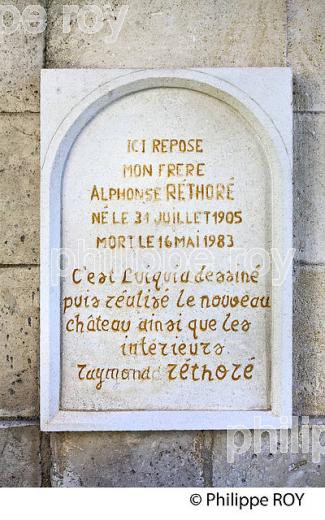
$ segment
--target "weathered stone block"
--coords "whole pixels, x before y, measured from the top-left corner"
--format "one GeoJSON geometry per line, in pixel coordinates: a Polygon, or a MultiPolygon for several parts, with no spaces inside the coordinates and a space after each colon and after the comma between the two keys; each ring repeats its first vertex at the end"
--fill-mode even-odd
{"type": "Polygon", "coordinates": [[[205,478],[206,450],[205,436],[201,433],[187,432],[122,433],[118,432],[106,433],[63,433],[53,434],[51,439],[53,459],[52,464],[52,486],[59,487],[138,487],[170,487],[203,486],[205,478]]]}
{"type": "Polygon", "coordinates": [[[41,484],[41,470],[39,449],[40,445],[39,434],[39,429],[35,426],[17,427],[7,428],[0,427],[0,487],[39,487],[41,484]]]}
{"type": "MultiPolygon", "coordinates": [[[[147,67],[242,66],[285,66],[286,26],[285,0],[258,0],[253,2],[249,0],[208,0],[204,2],[163,0],[135,0],[131,2],[119,1],[113,2],[115,15],[118,19],[122,5],[130,6],[115,43],[108,41],[112,33],[109,23],[112,18],[110,12],[104,11],[104,22],[100,31],[90,35],[81,31],[78,25],[78,13],[71,16],[71,22],[66,24],[66,33],[63,32],[63,7],[61,1],[54,0],[49,8],[47,42],[47,67],[147,67]]],[[[90,29],[94,27],[95,17],[87,19],[90,29]]],[[[87,0],[78,2],[80,9],[89,4],[87,0]]],[[[105,5],[105,1],[97,0],[94,4],[101,6],[105,5]]],[[[79,26],[83,21],[83,12],[79,13],[79,26]]]]}
{"type": "Polygon", "coordinates": [[[39,123],[37,115],[27,114],[1,114],[0,119],[0,168],[1,190],[0,223],[1,248],[0,257],[0,264],[39,263],[39,132],[39,123]]]}
{"type": "Polygon", "coordinates": [[[296,110],[311,110],[315,111],[324,110],[325,79],[324,74],[325,57],[324,48],[324,33],[325,29],[324,18],[324,4],[323,0],[288,0],[288,64],[293,68],[294,78],[294,97],[296,110]]]}
{"type": "Polygon", "coordinates": [[[269,433],[264,433],[260,430],[251,431],[246,429],[245,436],[236,434],[233,440],[234,432],[229,432],[227,441],[227,432],[215,432],[214,437],[213,460],[213,485],[219,487],[315,487],[324,486],[325,480],[325,462],[323,457],[317,453],[318,449],[316,445],[320,434],[325,431],[325,426],[321,424],[301,426],[288,433],[288,443],[285,439],[287,433],[285,429],[281,441],[279,431],[273,430],[270,438],[269,433]],[[236,451],[235,443],[239,448],[239,453],[232,456],[236,451]]]}
{"type": "MultiPolygon", "coordinates": [[[[39,74],[43,64],[43,53],[45,37],[45,32],[43,31],[38,34],[33,34],[20,23],[16,30],[10,34],[2,31],[0,35],[0,60],[1,64],[0,87],[0,111],[9,112],[34,111],[39,112],[39,74]]],[[[21,15],[26,7],[30,5],[39,5],[44,6],[45,2],[41,0],[31,2],[28,0],[11,1],[1,2],[1,4],[11,4],[15,6],[21,15]]],[[[14,31],[15,27],[12,16],[5,11],[4,18],[5,24],[14,31]]]]}
{"type": "Polygon", "coordinates": [[[294,344],[294,376],[293,380],[294,398],[294,410],[297,415],[325,415],[325,381],[324,376],[325,354],[325,324],[324,320],[325,310],[325,267],[307,266],[301,266],[296,269],[294,297],[294,320],[293,324],[294,344]]]}
{"type": "Polygon", "coordinates": [[[325,245],[324,241],[325,229],[324,213],[325,207],[325,188],[323,178],[323,174],[325,167],[325,156],[323,151],[325,146],[325,114],[295,114],[294,134],[294,246],[296,250],[296,259],[308,263],[325,263],[325,245]]]}
{"type": "Polygon", "coordinates": [[[38,267],[32,268],[0,268],[0,333],[1,355],[0,406],[0,417],[30,417],[38,415],[38,393],[39,307],[39,282],[38,278],[39,272],[38,267]]]}

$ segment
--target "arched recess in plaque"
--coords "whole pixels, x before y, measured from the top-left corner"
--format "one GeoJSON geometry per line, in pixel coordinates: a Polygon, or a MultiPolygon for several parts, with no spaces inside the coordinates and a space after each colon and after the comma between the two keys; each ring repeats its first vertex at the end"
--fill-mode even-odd
{"type": "Polygon", "coordinates": [[[42,204],[46,211],[42,219],[42,424],[44,429],[135,429],[230,428],[239,424],[245,427],[280,427],[280,416],[290,416],[291,409],[291,275],[286,260],[291,247],[291,171],[290,156],[280,132],[264,109],[235,84],[203,71],[122,71],[115,79],[98,87],[69,112],[53,137],[46,153],[42,176],[42,204]],[[222,284],[207,277],[209,273],[256,274],[247,282],[222,284]],[[161,139],[200,141],[197,150],[159,148],[161,139]],[[113,272],[107,284],[89,284],[88,273],[113,272]],[[117,296],[137,297],[136,307],[114,307],[117,296]],[[102,302],[112,297],[107,315],[88,302],[95,296],[102,302]],[[105,369],[105,381],[87,378],[87,372],[96,368],[105,369]],[[144,154],[127,147],[130,139],[145,140],[144,154]],[[171,318],[181,324],[173,334],[163,328],[171,318]],[[152,297],[160,301],[165,294],[168,306],[152,309],[152,297]],[[151,320],[151,330],[139,332],[139,322],[151,320]],[[163,194],[159,200],[151,200],[156,187],[163,194]],[[150,282],[138,282],[145,272],[150,282]],[[161,281],[151,281],[156,274],[161,273],[161,281]],[[76,272],[75,283],[71,283],[71,272],[76,272]],[[54,251],[61,251],[59,265],[54,251]],[[177,172],[170,164],[182,165],[177,172]],[[195,279],[185,280],[186,271],[195,279]],[[153,140],[157,141],[157,150],[153,150],[153,140]]]}

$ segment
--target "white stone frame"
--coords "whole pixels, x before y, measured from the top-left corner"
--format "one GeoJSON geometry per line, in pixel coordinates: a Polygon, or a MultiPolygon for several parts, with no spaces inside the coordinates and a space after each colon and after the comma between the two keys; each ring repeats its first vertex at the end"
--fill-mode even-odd
{"type": "MultiPolygon", "coordinates": [[[[41,184],[41,393],[41,430],[46,431],[66,431],[197,430],[210,430],[256,428],[282,428],[291,426],[292,404],[292,273],[290,267],[281,287],[272,286],[271,410],[260,411],[63,411],[59,409],[60,391],[60,283],[51,286],[51,248],[60,248],[61,232],[61,180],[67,156],[74,141],[82,129],[101,109],[125,95],[150,88],[165,87],[186,88],[208,94],[224,101],[239,111],[253,126],[262,143],[272,173],[272,245],[284,258],[292,247],[292,147],[291,70],[286,68],[244,69],[228,69],[140,70],[82,71],[42,70],[42,96],[47,82],[67,74],[70,84],[74,74],[76,89],[79,75],[93,73],[103,77],[97,88],[81,99],[72,109],[62,108],[61,124],[47,138],[42,151],[43,158],[41,184]]],[[[43,99],[41,113],[43,129],[48,123],[46,104],[55,103],[55,99],[43,99]]]]}

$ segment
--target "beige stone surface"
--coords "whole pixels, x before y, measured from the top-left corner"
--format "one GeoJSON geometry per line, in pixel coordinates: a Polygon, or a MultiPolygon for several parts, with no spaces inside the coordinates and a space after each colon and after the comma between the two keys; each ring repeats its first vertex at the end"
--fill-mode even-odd
{"type": "MultiPolygon", "coordinates": [[[[43,65],[43,53],[45,38],[45,32],[37,34],[32,34],[24,29],[22,25],[16,31],[11,34],[0,33],[0,111],[8,112],[39,111],[39,82],[40,70],[43,65]]],[[[25,7],[31,5],[45,5],[45,1],[41,0],[34,0],[31,2],[28,0],[6,0],[3,4],[13,4],[22,13],[25,7]]],[[[9,19],[5,22],[10,26],[9,19]]]]}
{"type": "Polygon", "coordinates": [[[124,433],[117,432],[89,433],[59,433],[51,435],[51,443],[53,459],[52,464],[52,486],[59,487],[175,487],[203,486],[205,479],[207,442],[203,433],[189,432],[182,432],[124,433]]]}
{"type": "MultiPolygon", "coordinates": [[[[285,66],[286,28],[286,12],[284,0],[222,0],[207,0],[203,2],[179,0],[138,0],[113,2],[117,15],[122,4],[130,6],[116,43],[110,44],[104,40],[112,33],[106,16],[102,30],[94,34],[87,34],[79,30],[75,15],[71,20],[71,32],[65,35],[62,30],[62,1],[54,0],[49,7],[46,58],[48,67],[68,68],[73,67],[157,67],[226,66],[285,66]]],[[[100,6],[105,4],[105,0],[98,0],[91,3],[100,6]]],[[[86,0],[77,3],[81,7],[90,3],[86,0]]]]}
{"type": "Polygon", "coordinates": [[[41,470],[39,449],[40,445],[38,426],[27,426],[24,427],[0,428],[0,487],[39,487],[41,484],[41,470]]]}
{"type": "Polygon", "coordinates": [[[324,5],[324,0],[288,0],[288,65],[292,67],[294,75],[294,92],[295,108],[299,110],[311,110],[315,111],[324,110],[325,106],[324,101],[325,88],[324,69],[325,62],[324,41],[325,28],[324,5]]]}
{"type": "Polygon", "coordinates": [[[294,290],[294,320],[293,324],[294,344],[294,372],[293,376],[294,400],[294,412],[298,415],[325,415],[325,380],[324,375],[325,353],[325,324],[324,320],[325,310],[325,267],[309,266],[301,266],[296,268],[294,290]]]}
{"type": "Polygon", "coordinates": [[[293,173],[294,185],[294,246],[296,250],[296,260],[311,263],[325,263],[325,245],[324,241],[325,229],[324,211],[325,197],[325,184],[324,180],[325,158],[324,150],[325,144],[325,114],[296,114],[294,126],[294,169],[293,173]]]}
{"type": "Polygon", "coordinates": [[[32,417],[38,415],[38,395],[39,333],[39,271],[37,267],[29,268],[0,268],[0,333],[1,355],[0,365],[1,369],[0,392],[0,417],[32,417]]]}
{"type": "Polygon", "coordinates": [[[260,430],[251,431],[247,430],[245,434],[245,441],[248,447],[245,451],[243,447],[243,434],[236,434],[235,442],[239,447],[239,454],[235,454],[233,463],[229,462],[229,455],[235,451],[234,446],[233,433],[229,434],[227,439],[227,432],[223,431],[214,433],[213,446],[213,486],[222,487],[314,487],[325,486],[325,466],[323,460],[317,462],[316,450],[317,452],[316,442],[312,442],[312,428],[318,428],[314,431],[315,438],[325,427],[321,424],[309,424],[294,430],[293,434],[288,436],[288,448],[285,440],[280,441],[279,431],[273,430],[276,445],[270,444],[269,433],[263,433],[261,441],[261,449],[259,449],[260,430]],[[306,449],[304,446],[303,439],[306,439],[306,449]],[[257,449],[253,448],[255,441],[257,449]]]}
{"type": "Polygon", "coordinates": [[[1,238],[0,263],[5,264],[39,263],[39,117],[35,114],[0,114],[0,170],[1,192],[0,219],[0,234],[1,238]]]}

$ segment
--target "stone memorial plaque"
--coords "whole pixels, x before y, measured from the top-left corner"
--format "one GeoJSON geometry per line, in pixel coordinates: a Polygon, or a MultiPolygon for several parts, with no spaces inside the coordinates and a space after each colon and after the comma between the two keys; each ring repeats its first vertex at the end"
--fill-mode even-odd
{"type": "Polygon", "coordinates": [[[289,69],[260,69],[138,70],[44,70],[42,76],[42,110],[41,337],[41,421],[43,430],[107,430],[202,429],[289,427],[291,411],[291,162],[291,74],[289,69]]]}

